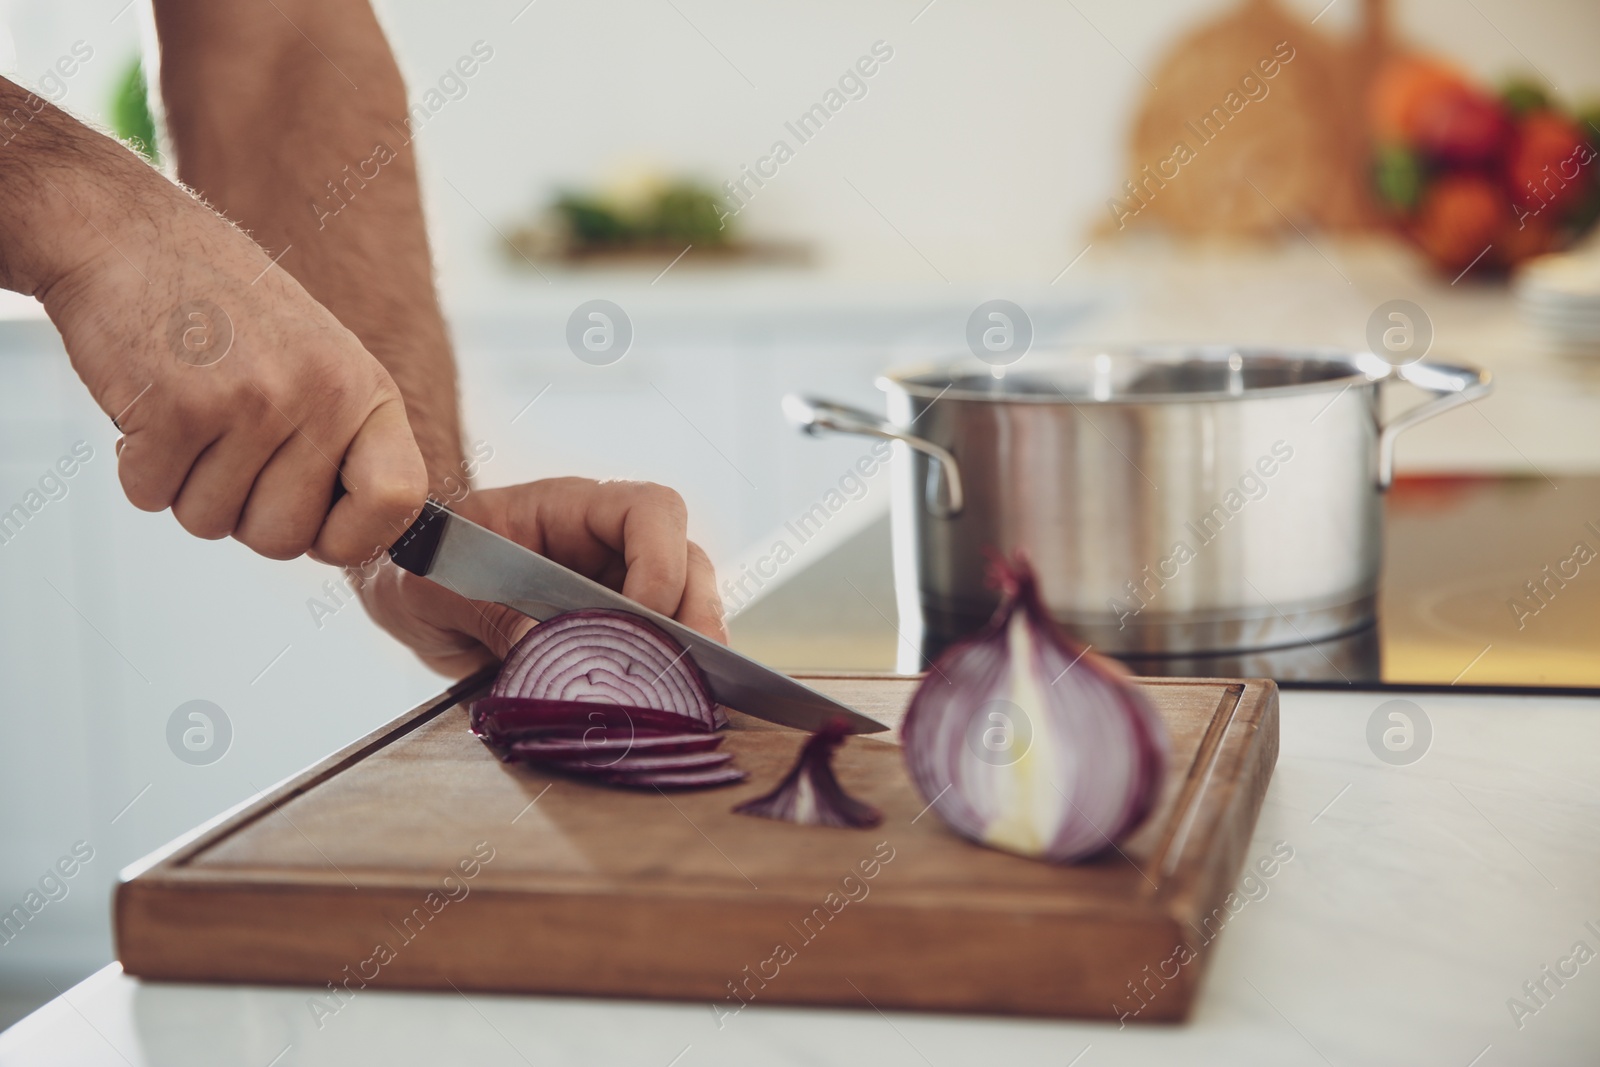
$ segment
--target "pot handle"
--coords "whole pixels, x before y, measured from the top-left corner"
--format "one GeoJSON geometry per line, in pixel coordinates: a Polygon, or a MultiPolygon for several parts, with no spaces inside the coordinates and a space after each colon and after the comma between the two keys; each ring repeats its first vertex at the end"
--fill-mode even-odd
{"type": "Polygon", "coordinates": [[[900,442],[935,461],[925,488],[925,500],[930,511],[939,518],[955,518],[964,508],[964,491],[958,462],[949,451],[927,440],[908,433],[866,411],[815,397],[789,394],[782,399],[782,408],[789,421],[803,431],[814,436],[823,431],[863,435],[900,442]],[[941,481],[946,489],[942,495],[938,492],[941,481]]]}
{"type": "Polygon", "coordinates": [[[1420,389],[1437,394],[1436,398],[1412,408],[1381,427],[1378,457],[1378,487],[1381,492],[1389,489],[1393,479],[1395,446],[1397,437],[1409,428],[1453,408],[1470,402],[1489,394],[1493,388],[1492,376],[1488,371],[1475,367],[1419,362],[1395,368],[1393,376],[1420,389]]]}

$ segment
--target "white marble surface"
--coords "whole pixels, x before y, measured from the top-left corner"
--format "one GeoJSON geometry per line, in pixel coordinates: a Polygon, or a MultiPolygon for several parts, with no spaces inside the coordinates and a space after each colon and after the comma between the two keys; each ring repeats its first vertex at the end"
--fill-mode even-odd
{"type": "Polygon", "coordinates": [[[1289,692],[1283,696],[1282,752],[1249,854],[1252,861],[1286,841],[1295,855],[1224,928],[1192,1020],[1184,1026],[1067,1022],[829,1010],[752,1007],[719,1029],[706,1005],[443,994],[362,993],[318,1030],[302,990],[145,984],[107,967],[0,1036],[0,1065],[246,1065],[252,1067],[358,1063],[512,1065],[634,1063],[657,1066],[865,1063],[930,1067],[980,1062],[1070,1064],[1318,1064],[1563,1065],[1593,1063],[1600,1052],[1600,957],[1585,964],[1540,1006],[1521,987],[1584,943],[1600,953],[1600,885],[1600,791],[1592,762],[1600,747],[1600,699],[1412,695],[1432,723],[1432,742],[1424,758],[1404,768],[1381,763],[1366,746],[1367,718],[1392,695],[1289,692]],[[1516,1023],[1507,1004],[1513,996],[1539,1009],[1516,1023]]]}

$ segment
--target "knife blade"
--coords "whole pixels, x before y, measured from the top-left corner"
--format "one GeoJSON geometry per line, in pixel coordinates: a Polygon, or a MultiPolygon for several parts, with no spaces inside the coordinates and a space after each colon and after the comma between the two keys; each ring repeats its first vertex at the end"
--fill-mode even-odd
{"type": "Polygon", "coordinates": [[[814,732],[837,719],[853,734],[888,730],[888,726],[749,658],[566,567],[466,519],[431,499],[413,524],[389,550],[390,558],[399,566],[470,599],[500,603],[540,621],[571,610],[601,608],[628,611],[648,619],[682,644],[706,675],[715,701],[766,721],[814,732]]]}

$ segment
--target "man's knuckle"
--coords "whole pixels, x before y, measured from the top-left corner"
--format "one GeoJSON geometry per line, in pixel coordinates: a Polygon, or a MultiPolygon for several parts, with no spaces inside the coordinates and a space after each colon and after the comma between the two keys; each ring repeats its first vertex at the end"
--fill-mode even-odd
{"type": "Polygon", "coordinates": [[[191,535],[206,540],[221,540],[233,532],[232,524],[227,521],[225,517],[215,514],[196,513],[179,505],[173,508],[174,515],[182,528],[191,535]]]}
{"type": "Polygon", "coordinates": [[[315,538],[315,532],[277,526],[266,528],[257,526],[246,528],[235,533],[235,537],[258,554],[274,560],[287,560],[299,557],[311,548],[315,538]]]}
{"type": "Polygon", "coordinates": [[[137,469],[125,463],[119,472],[119,477],[126,497],[137,509],[148,512],[159,512],[166,509],[172,502],[170,497],[153,484],[146,471],[137,469]]]}
{"type": "Polygon", "coordinates": [[[175,393],[169,402],[171,406],[169,417],[174,419],[179,427],[190,429],[213,426],[218,420],[219,412],[228,411],[223,417],[233,417],[232,412],[237,410],[235,405],[241,399],[236,390],[220,390],[221,395],[208,395],[209,391],[200,389],[183,389],[175,393]]]}
{"type": "Polygon", "coordinates": [[[427,495],[426,478],[403,474],[373,480],[370,491],[370,506],[372,511],[381,521],[390,522],[406,519],[414,519],[427,495]]]}
{"type": "Polygon", "coordinates": [[[269,419],[281,424],[282,418],[275,409],[272,393],[276,391],[276,386],[269,382],[266,388],[257,387],[250,383],[243,384],[239,387],[232,390],[229,400],[234,409],[242,417],[254,425],[267,424],[269,419]]]}
{"type": "Polygon", "coordinates": [[[647,502],[676,518],[687,518],[687,505],[680,493],[676,489],[655,483],[643,483],[640,490],[647,502]]]}
{"type": "Polygon", "coordinates": [[[241,539],[247,546],[260,555],[273,560],[286,561],[302,555],[308,546],[297,540],[291,540],[275,536],[248,536],[241,539]]]}

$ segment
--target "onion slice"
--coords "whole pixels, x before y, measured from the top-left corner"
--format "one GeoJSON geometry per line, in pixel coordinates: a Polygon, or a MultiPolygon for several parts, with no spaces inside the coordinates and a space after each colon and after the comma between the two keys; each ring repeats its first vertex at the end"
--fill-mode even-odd
{"type": "Polygon", "coordinates": [[[620,758],[601,756],[590,760],[565,763],[558,769],[577,774],[622,774],[629,775],[696,771],[729,766],[734,754],[727,752],[701,751],[663,755],[628,755],[620,758]]]}
{"type": "Polygon", "coordinates": [[[845,727],[839,723],[830,723],[805,742],[793,767],[771,792],[737,806],[734,812],[807,825],[856,828],[873,827],[881,822],[881,814],[875,807],[846,794],[836,779],[831,764],[832,754],[846,736],[845,727]]]}
{"type": "Polygon", "coordinates": [[[641,616],[626,612],[601,609],[585,609],[556,616],[533,628],[510,650],[492,687],[489,696],[606,704],[672,712],[698,719],[708,731],[726,725],[726,719],[710,695],[710,689],[700,669],[677,641],[641,616]]]}
{"type": "Polygon", "coordinates": [[[745,771],[730,767],[674,772],[653,772],[606,775],[601,779],[617,785],[638,788],[673,789],[701,788],[726,785],[743,781],[748,777],[745,771]]]}
{"type": "Polygon", "coordinates": [[[1010,562],[996,562],[996,579],[1007,595],[991,623],[981,632],[944,653],[914,693],[902,730],[904,755],[911,778],[924,799],[955,832],[990,847],[1058,863],[1094,856],[1136,828],[1150,811],[1163,783],[1167,745],[1160,718],[1120,667],[1080,646],[1059,629],[1040,599],[1034,575],[1021,555],[1010,562]]]}
{"type": "Polygon", "coordinates": [[[594,736],[602,734],[627,737],[649,732],[693,733],[709,731],[701,718],[672,711],[590,702],[535,699],[489,695],[474,702],[469,717],[471,728],[480,737],[498,744],[551,732],[574,730],[594,736]]]}
{"type": "Polygon", "coordinates": [[[723,737],[707,734],[668,734],[616,738],[586,737],[580,734],[562,734],[537,739],[513,741],[507,748],[512,756],[535,762],[568,762],[624,759],[635,753],[652,755],[694,753],[713,750],[721,744],[723,737]]]}

